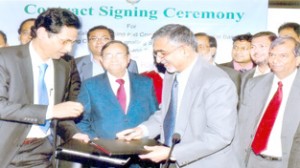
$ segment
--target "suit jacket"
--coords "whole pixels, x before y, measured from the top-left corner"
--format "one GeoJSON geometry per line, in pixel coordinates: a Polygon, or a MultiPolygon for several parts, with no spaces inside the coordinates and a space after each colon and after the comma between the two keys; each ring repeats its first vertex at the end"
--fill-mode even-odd
{"type": "Polygon", "coordinates": [[[241,77],[240,92],[240,97],[243,97],[243,91],[246,84],[249,80],[250,79],[252,79],[255,73],[256,68],[254,68],[246,72],[242,73],[241,77]]]}
{"type": "Polygon", "coordinates": [[[148,119],[150,115],[154,113],[158,108],[157,102],[154,93],[154,88],[151,80],[146,77],[133,73],[129,72],[131,100],[130,100],[126,116],[124,113],[116,97],[111,88],[108,77],[106,73],[93,77],[83,82],[78,98],[78,101],[82,103],[85,109],[84,113],[83,118],[77,125],[81,131],[88,134],[90,138],[100,137],[107,139],[115,139],[116,133],[129,128],[135,127],[144,121],[148,119]]]}
{"type": "MultiPolygon", "coordinates": [[[[179,111],[175,125],[175,131],[181,135],[181,142],[176,145],[172,154],[180,167],[197,168],[203,167],[204,168],[224,168],[224,166],[232,168],[239,168],[237,157],[233,152],[231,145],[232,139],[233,139],[237,120],[237,96],[236,89],[233,83],[225,72],[216,67],[199,57],[189,76],[186,87],[184,91],[181,104],[179,107],[179,111]]],[[[174,75],[166,73],[164,78],[163,89],[162,109],[151,116],[149,120],[143,123],[148,129],[151,137],[155,137],[159,132],[164,143],[163,122],[169,106],[174,75]]]]}
{"type": "MultiPolygon", "coordinates": [[[[93,64],[91,60],[91,56],[90,55],[86,55],[75,59],[78,71],[80,75],[81,81],[83,81],[91,77],[92,77],[93,64]]],[[[135,61],[131,59],[129,64],[128,67],[128,71],[135,73],[138,73],[138,69],[136,61],[135,61]]],[[[101,67],[104,73],[105,70],[101,67]]]]}
{"type": "Polygon", "coordinates": [[[293,144],[292,145],[289,159],[288,168],[299,168],[300,162],[300,158],[299,160],[300,154],[300,124],[299,124],[293,140],[293,144]]]}
{"type": "MultiPolygon", "coordinates": [[[[265,105],[273,82],[274,74],[272,73],[267,74],[250,79],[246,84],[240,106],[239,115],[239,135],[240,137],[236,140],[239,140],[239,145],[237,148],[244,159],[246,163],[249,155],[251,143],[256,132],[256,127],[262,114],[265,105]]],[[[292,144],[294,135],[299,124],[300,119],[300,115],[299,111],[300,107],[299,101],[300,95],[300,74],[298,70],[291,89],[288,98],[286,106],[284,113],[282,124],[281,140],[282,146],[282,163],[281,167],[286,168],[287,166],[292,144]]]]}
{"type": "Polygon", "coordinates": [[[225,66],[219,65],[216,66],[222,69],[222,70],[226,72],[234,83],[236,87],[238,95],[239,95],[240,91],[241,81],[241,74],[233,69],[225,66]]]}
{"type": "Polygon", "coordinates": [[[228,62],[220,64],[219,65],[231,68],[232,69],[234,69],[233,61],[229,61],[231,62],[228,62]]]}
{"type": "MultiPolygon", "coordinates": [[[[0,129],[1,138],[0,145],[0,164],[2,167],[6,167],[14,156],[22,144],[31,128],[32,124],[41,124],[45,123],[47,106],[43,105],[33,105],[33,76],[31,60],[28,44],[26,45],[4,48],[0,50],[0,129]]],[[[54,71],[55,103],[61,103],[70,93],[65,93],[70,90],[70,84],[71,80],[70,75],[70,67],[69,63],[61,59],[59,60],[54,60],[54,71]]],[[[63,134],[63,138],[71,138],[77,131],[74,122],[70,121],[64,121],[59,124],[59,130],[61,129],[64,131],[57,131],[63,134]]]]}

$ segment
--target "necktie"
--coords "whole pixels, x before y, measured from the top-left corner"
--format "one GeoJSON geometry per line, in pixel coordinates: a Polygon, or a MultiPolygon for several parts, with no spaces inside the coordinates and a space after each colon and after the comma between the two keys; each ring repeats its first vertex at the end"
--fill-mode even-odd
{"type": "Polygon", "coordinates": [[[175,78],[172,85],[171,98],[169,106],[169,108],[165,117],[163,125],[164,132],[165,144],[169,146],[172,144],[172,136],[174,132],[175,122],[176,118],[177,103],[178,85],[177,77],[175,75],[175,78]]]}
{"type": "Polygon", "coordinates": [[[125,114],[126,112],[126,94],[124,86],[125,81],[122,79],[117,79],[116,82],[120,84],[120,85],[117,91],[117,98],[125,114]]]}
{"type": "Polygon", "coordinates": [[[269,137],[276,119],[276,117],[278,113],[282,99],[282,82],[278,82],[278,88],[270,102],[261,120],[256,132],[254,139],[252,143],[252,149],[255,154],[260,154],[265,148],[266,150],[268,139],[269,137]]]}
{"type": "Polygon", "coordinates": [[[242,73],[249,71],[246,69],[240,69],[239,72],[242,73]]]}
{"type": "MultiPolygon", "coordinates": [[[[38,89],[38,96],[39,104],[42,105],[48,105],[48,95],[46,86],[44,78],[45,77],[45,73],[47,69],[48,65],[46,64],[41,64],[39,67],[39,72],[38,89]]],[[[50,126],[50,122],[48,119],[45,124],[45,125],[39,127],[43,130],[43,132],[46,134],[50,126]]]]}

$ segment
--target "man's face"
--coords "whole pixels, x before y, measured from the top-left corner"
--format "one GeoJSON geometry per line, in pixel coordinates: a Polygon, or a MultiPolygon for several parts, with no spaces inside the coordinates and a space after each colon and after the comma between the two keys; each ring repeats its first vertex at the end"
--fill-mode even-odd
{"type": "Polygon", "coordinates": [[[232,52],[232,57],[235,62],[240,63],[250,63],[251,61],[250,53],[251,43],[245,40],[241,40],[243,41],[235,41],[233,45],[232,52]]]}
{"type": "Polygon", "coordinates": [[[295,45],[292,41],[286,41],[285,43],[277,45],[272,49],[270,49],[269,62],[270,67],[274,73],[275,73],[278,78],[282,79],[286,77],[292,73],[297,67],[297,65],[299,61],[299,57],[296,57],[294,51],[293,52],[295,45]]]}
{"type": "Polygon", "coordinates": [[[261,37],[256,37],[252,39],[251,44],[251,49],[250,51],[252,60],[258,65],[263,65],[268,63],[269,51],[269,47],[270,49],[271,42],[268,37],[269,36],[259,36],[261,37]]]}
{"type": "Polygon", "coordinates": [[[55,34],[47,32],[46,38],[42,39],[43,45],[43,53],[47,58],[58,59],[60,58],[72,50],[72,47],[77,37],[78,31],[77,29],[73,27],[69,27],[63,26],[60,32],[61,33],[55,34]]]}
{"type": "Polygon", "coordinates": [[[21,44],[25,44],[31,41],[32,38],[31,33],[31,28],[34,24],[34,21],[28,21],[24,23],[21,29],[20,36],[19,34],[19,39],[21,43],[21,44]]]}
{"type": "Polygon", "coordinates": [[[7,45],[4,40],[4,38],[0,33],[0,48],[6,47],[7,45]]]}
{"type": "Polygon", "coordinates": [[[129,63],[130,58],[128,54],[127,53],[126,49],[123,45],[118,43],[116,43],[109,45],[103,52],[102,56],[100,58],[104,68],[111,74],[116,77],[121,77],[125,74],[127,67],[129,63]]]}
{"type": "Polygon", "coordinates": [[[293,37],[296,41],[300,42],[300,38],[295,31],[291,28],[284,28],[286,29],[282,29],[279,33],[280,38],[281,37],[286,36],[293,37]]]}
{"type": "Polygon", "coordinates": [[[209,61],[211,58],[210,47],[209,42],[209,38],[206,36],[197,36],[196,39],[197,39],[198,47],[198,52],[200,55],[201,56],[206,60],[209,61]]]}
{"type": "Polygon", "coordinates": [[[88,46],[90,51],[93,55],[94,56],[98,57],[100,56],[102,47],[107,43],[112,40],[108,30],[104,29],[97,29],[91,32],[90,33],[88,41],[88,46]]]}
{"type": "Polygon", "coordinates": [[[184,68],[185,59],[183,55],[184,55],[183,45],[174,44],[170,43],[168,38],[164,37],[162,37],[155,39],[155,41],[153,43],[153,51],[154,55],[156,58],[156,62],[158,63],[162,63],[168,72],[172,73],[177,72],[181,72],[184,68]]]}

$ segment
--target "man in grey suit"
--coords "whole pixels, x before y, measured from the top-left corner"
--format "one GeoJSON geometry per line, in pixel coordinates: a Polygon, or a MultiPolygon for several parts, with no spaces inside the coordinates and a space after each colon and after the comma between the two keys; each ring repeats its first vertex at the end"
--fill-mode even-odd
{"type": "Polygon", "coordinates": [[[33,39],[29,44],[5,48],[0,50],[0,132],[1,136],[0,147],[0,163],[1,167],[36,167],[40,168],[45,167],[51,167],[51,158],[56,137],[55,133],[57,128],[57,133],[65,140],[73,137],[79,139],[84,140],[88,138],[85,134],[79,134],[73,121],[67,119],[79,116],[83,110],[83,106],[79,103],[70,101],[62,102],[66,99],[70,99],[74,97],[76,88],[73,88],[70,77],[71,73],[70,64],[64,60],[60,58],[70,51],[73,43],[76,39],[80,23],[76,15],[66,9],[56,8],[51,8],[39,15],[35,23],[32,33],[33,39]],[[46,65],[45,73],[41,73],[39,69],[41,65],[46,65]],[[56,121],[51,119],[64,119],[63,121],[56,121]],[[47,123],[53,125],[48,129],[47,123]],[[39,86],[44,86],[41,90],[39,86]]]}
{"type": "Polygon", "coordinates": [[[266,74],[270,72],[270,69],[268,63],[269,53],[269,49],[271,44],[276,38],[277,37],[275,33],[268,31],[264,31],[254,34],[251,40],[251,46],[250,55],[252,60],[257,66],[246,72],[242,74],[241,88],[243,88],[249,79],[262,75],[266,74]]]}
{"type": "Polygon", "coordinates": [[[270,73],[250,79],[246,84],[243,95],[241,99],[239,114],[239,127],[238,132],[239,138],[237,138],[234,144],[238,144],[236,148],[242,157],[247,168],[287,168],[294,136],[300,121],[300,115],[299,111],[300,107],[299,101],[300,83],[300,73],[297,66],[300,61],[300,45],[292,37],[279,37],[272,42],[269,53],[269,64],[273,73],[270,73]],[[269,105],[273,96],[277,89],[280,90],[280,86],[282,86],[282,99],[278,109],[274,115],[268,115],[273,119],[271,120],[264,114],[269,114],[271,107],[275,109],[276,105],[269,105]],[[261,126],[271,122],[270,121],[274,121],[266,129],[261,126]],[[259,141],[262,147],[258,152],[257,147],[259,141]],[[267,135],[266,138],[260,138],[261,135],[267,135]],[[267,118],[269,121],[265,122],[267,118]],[[258,131],[263,133],[257,133],[258,131]]]}
{"type": "Polygon", "coordinates": [[[146,121],[139,126],[131,129],[125,130],[117,134],[118,138],[127,140],[136,139],[146,136],[153,138],[160,134],[162,143],[166,144],[166,146],[156,146],[152,147],[144,146],[150,153],[138,156],[142,159],[148,159],[155,162],[161,162],[167,160],[170,149],[170,138],[174,133],[178,133],[182,136],[180,143],[176,145],[172,153],[172,157],[176,162],[173,166],[194,168],[205,167],[221,168],[226,167],[235,168],[239,168],[237,157],[233,152],[231,144],[234,137],[237,117],[237,93],[234,85],[226,73],[199,57],[197,51],[197,42],[193,33],[190,29],[182,25],[172,24],[162,27],[154,33],[152,37],[154,54],[158,63],[162,63],[168,71],[165,76],[163,86],[163,97],[161,110],[155,113],[146,121]],[[175,90],[178,90],[177,95],[175,90]]]}
{"type": "MultiPolygon", "coordinates": [[[[95,76],[99,74],[104,73],[104,70],[102,64],[100,60],[101,56],[101,50],[104,45],[110,41],[115,39],[114,31],[111,29],[105,26],[100,25],[94,27],[89,30],[87,34],[88,45],[89,51],[92,53],[75,59],[78,71],[80,75],[81,81],[83,81],[91,77],[95,76]]],[[[131,59],[128,68],[129,71],[134,73],[138,73],[138,69],[137,66],[136,61],[135,61],[131,59]]]]}

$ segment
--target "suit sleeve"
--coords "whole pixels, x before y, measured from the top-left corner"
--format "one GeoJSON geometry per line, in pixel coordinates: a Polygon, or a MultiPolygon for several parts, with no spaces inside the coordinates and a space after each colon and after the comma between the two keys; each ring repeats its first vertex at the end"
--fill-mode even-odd
{"type": "MultiPolygon", "coordinates": [[[[77,68],[75,62],[74,58],[70,56],[67,57],[66,60],[69,64],[70,68],[70,72],[68,84],[66,86],[65,92],[64,96],[63,101],[76,101],[77,97],[78,96],[81,84],[81,82],[77,68]]],[[[58,123],[58,134],[65,140],[71,139],[73,135],[79,132],[79,131],[75,124],[74,120],[60,120],[58,123]]]]}
{"type": "Polygon", "coordinates": [[[6,57],[0,53],[0,110],[0,120],[12,121],[35,124],[44,124],[46,116],[47,106],[41,105],[26,104],[24,99],[25,93],[25,89],[21,85],[19,80],[15,77],[10,75],[16,72],[17,67],[12,65],[10,61],[5,60],[6,57]],[[14,67],[7,67],[12,66],[14,67]]]}
{"type": "Polygon", "coordinates": [[[288,168],[295,168],[299,167],[300,163],[299,157],[300,155],[300,124],[299,124],[293,140],[293,141],[290,154],[288,165],[288,168]]]}
{"type": "Polygon", "coordinates": [[[82,118],[77,124],[77,126],[80,130],[82,132],[86,134],[92,139],[96,137],[96,133],[95,132],[92,128],[91,123],[92,123],[91,111],[91,101],[88,88],[85,84],[85,82],[83,82],[83,84],[81,88],[80,92],[78,96],[78,102],[79,102],[84,106],[84,110],[82,118]]]}

